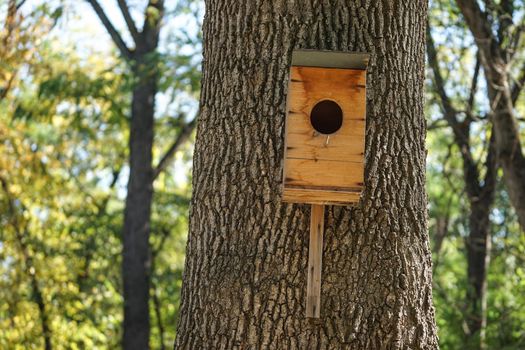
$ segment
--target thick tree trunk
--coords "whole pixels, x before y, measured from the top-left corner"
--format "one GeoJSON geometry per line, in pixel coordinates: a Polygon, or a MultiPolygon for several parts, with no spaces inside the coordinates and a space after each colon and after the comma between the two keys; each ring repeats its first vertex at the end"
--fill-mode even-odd
{"type": "MultiPolygon", "coordinates": [[[[127,350],[132,349],[147,349],[149,343],[150,321],[149,323],[150,255],[149,239],[150,229],[150,217],[153,189],[152,151],[154,132],[154,105],[156,90],[156,76],[144,76],[144,72],[137,70],[136,75],[139,79],[133,91],[132,104],[132,112],[130,130],[130,172],[127,193],[125,212],[123,236],[123,264],[122,268],[124,288],[124,325],[123,348],[127,350]]],[[[136,66],[140,67],[145,59],[143,56],[137,60],[136,66]]]]}
{"type": "Polygon", "coordinates": [[[176,349],[406,349],[434,349],[438,347],[432,300],[431,262],[426,222],[425,167],[423,96],[426,1],[360,1],[325,3],[278,1],[217,1],[206,2],[203,87],[194,163],[194,187],[180,319],[176,349]],[[354,208],[328,206],[323,261],[321,319],[314,321],[305,318],[309,205],[281,203],[280,196],[286,90],[291,53],[294,47],[371,52],[368,79],[367,147],[365,191],[361,202],[354,208]]]}

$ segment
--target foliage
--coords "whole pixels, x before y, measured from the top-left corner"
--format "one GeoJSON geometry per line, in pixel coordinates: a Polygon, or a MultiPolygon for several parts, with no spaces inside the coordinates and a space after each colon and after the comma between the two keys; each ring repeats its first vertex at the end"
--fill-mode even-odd
{"type": "MultiPolygon", "coordinates": [[[[441,348],[446,349],[475,348],[466,340],[465,319],[466,306],[465,301],[467,285],[466,242],[469,232],[469,208],[463,176],[461,149],[454,143],[453,132],[442,117],[440,100],[432,81],[428,79],[426,114],[428,121],[427,147],[429,151],[427,167],[427,185],[429,200],[430,235],[433,241],[434,263],[434,298],[441,348]]],[[[490,262],[487,279],[487,314],[486,345],[488,349],[522,349],[525,345],[525,334],[523,318],[525,303],[523,296],[523,273],[519,267],[523,262],[523,241],[525,237],[519,227],[501,180],[501,169],[495,199],[491,212],[491,245],[490,262]]],[[[483,162],[486,156],[488,140],[490,136],[490,110],[484,73],[481,69],[477,90],[472,94],[472,78],[475,70],[477,54],[472,36],[466,27],[460,11],[452,1],[432,1],[430,11],[430,28],[438,51],[440,68],[444,77],[446,91],[455,109],[463,112],[464,119],[471,118],[471,151],[482,177],[485,170],[483,162]],[[473,101],[472,108],[469,112],[469,101],[473,101]]],[[[511,75],[515,75],[524,57],[525,42],[521,41],[516,49],[516,55],[511,75]]],[[[514,23],[522,22],[525,3],[515,1],[514,23]]],[[[495,14],[503,2],[485,2],[494,5],[491,15],[495,14]]],[[[517,106],[517,110],[523,109],[523,95],[517,106]]]]}
{"type": "MultiPolygon", "coordinates": [[[[1,68],[2,77],[17,76],[9,82],[9,90],[0,104],[0,241],[0,348],[43,348],[46,323],[53,348],[118,348],[121,342],[122,304],[122,288],[120,264],[123,203],[127,173],[127,129],[132,81],[126,64],[111,49],[104,55],[89,51],[55,33],[48,21],[53,20],[53,12],[32,12],[19,20],[29,22],[16,27],[18,48],[2,51],[1,62],[10,64],[1,68]]],[[[152,288],[151,292],[152,348],[165,348],[173,343],[182,274],[187,227],[187,213],[189,193],[188,178],[191,147],[185,147],[175,154],[175,162],[160,175],[155,184],[156,195],[153,209],[151,246],[154,254],[151,270],[152,288]]],[[[172,141],[181,121],[194,115],[199,86],[199,38],[173,30],[167,39],[169,44],[156,61],[162,69],[160,105],[164,107],[157,115],[158,148],[153,151],[158,159],[172,141]]],[[[193,3],[178,8],[189,22],[197,9],[193,3]]]]}

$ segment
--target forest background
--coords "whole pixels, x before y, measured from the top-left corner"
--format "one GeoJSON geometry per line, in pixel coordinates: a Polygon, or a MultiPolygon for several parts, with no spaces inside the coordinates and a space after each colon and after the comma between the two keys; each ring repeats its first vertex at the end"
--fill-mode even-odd
{"type": "MultiPolygon", "coordinates": [[[[76,1],[0,0],[0,349],[120,348],[136,322],[147,328],[151,349],[171,348],[174,344],[187,236],[193,142],[201,76],[203,3],[190,0],[169,1],[139,0],[76,1]],[[123,266],[135,266],[129,247],[139,243],[129,240],[134,214],[138,211],[149,229],[149,240],[141,247],[151,262],[142,274],[129,276],[123,266]],[[138,140],[149,145],[151,177],[131,181],[142,158],[128,139],[143,127],[156,130],[149,140],[138,140]],[[135,125],[133,115],[149,113],[136,107],[143,97],[153,96],[150,125],[135,125]],[[134,278],[147,280],[145,293],[135,296],[134,278]],[[145,305],[149,317],[140,320],[133,312],[145,305]],[[124,300],[133,300],[131,309],[124,311],[124,300]]],[[[427,47],[426,111],[427,125],[427,178],[429,233],[433,255],[433,296],[442,349],[525,349],[525,237],[519,204],[514,203],[508,180],[504,176],[502,156],[497,153],[493,138],[493,113],[499,101],[487,77],[473,20],[464,18],[466,5],[477,3],[482,13],[474,16],[474,22],[487,24],[504,59],[513,111],[523,151],[525,140],[525,2],[516,0],[455,1],[430,1],[427,47]]]]}

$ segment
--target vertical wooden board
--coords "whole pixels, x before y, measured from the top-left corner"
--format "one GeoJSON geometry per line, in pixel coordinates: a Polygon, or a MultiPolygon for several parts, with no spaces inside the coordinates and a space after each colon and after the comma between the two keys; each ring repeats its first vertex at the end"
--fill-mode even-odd
{"type": "Polygon", "coordinates": [[[307,286],[306,311],[306,317],[313,318],[320,318],[320,308],[321,304],[320,300],[321,292],[321,279],[322,265],[323,243],[324,219],[324,206],[313,204],[311,208],[310,233],[309,246],[308,273],[307,286]]]}

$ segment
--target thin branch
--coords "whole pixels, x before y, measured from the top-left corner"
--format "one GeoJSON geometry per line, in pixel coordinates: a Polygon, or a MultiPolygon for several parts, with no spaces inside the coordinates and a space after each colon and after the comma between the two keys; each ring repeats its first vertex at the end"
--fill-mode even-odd
{"type": "Polygon", "coordinates": [[[496,150],[495,133],[491,129],[491,136],[489,140],[488,150],[486,159],[485,164],[486,172],[480,198],[481,197],[489,197],[491,202],[493,198],[496,185],[497,175],[497,161],[496,150]]]}
{"type": "Polygon", "coordinates": [[[27,0],[21,0],[16,6],[16,10],[19,10],[23,5],[26,1],[27,0]]]}
{"type": "Polygon", "coordinates": [[[122,13],[123,17],[132,36],[136,45],[138,44],[141,39],[141,38],[140,34],[130,13],[129,8],[125,0],[118,0],[118,5],[122,13]]]}
{"type": "Polygon", "coordinates": [[[427,126],[427,130],[429,131],[439,129],[445,128],[449,127],[448,123],[443,119],[438,119],[434,121],[433,121],[427,126]],[[444,124],[442,123],[443,121],[444,123],[444,124]]]}
{"type": "Polygon", "coordinates": [[[113,25],[100,5],[97,0],[85,0],[89,2],[114,42],[123,57],[129,60],[133,58],[132,52],[127,46],[119,33],[113,25]]]}
{"type": "Polygon", "coordinates": [[[477,90],[477,86],[480,68],[481,63],[480,65],[479,52],[476,56],[476,62],[471,84],[470,93],[467,105],[467,115],[470,119],[471,118],[475,97],[477,90]]]}
{"type": "Polygon", "coordinates": [[[142,35],[146,45],[151,48],[156,48],[158,44],[161,22],[164,15],[164,0],[149,0],[147,5],[145,9],[144,18],[144,22],[142,31],[142,35]],[[157,14],[155,14],[149,9],[151,8],[157,10],[157,14]]]}
{"type": "Polygon", "coordinates": [[[480,190],[479,181],[479,174],[478,169],[471,152],[469,135],[470,131],[470,124],[471,120],[467,117],[461,124],[457,118],[458,111],[453,107],[445,89],[444,81],[439,68],[437,53],[432,37],[429,26],[427,26],[427,51],[429,64],[433,72],[434,82],[435,89],[441,100],[441,104],[443,108],[444,116],[452,129],[454,136],[454,141],[458,147],[462,156],[466,190],[469,197],[473,197],[478,196],[480,190]]]}
{"type": "Polygon", "coordinates": [[[428,58],[429,64],[432,70],[435,84],[435,89],[437,93],[440,98],[441,102],[444,112],[444,116],[447,121],[458,124],[456,117],[457,112],[453,106],[448,96],[444,87],[445,83],[440,71],[438,63],[437,53],[432,36],[430,30],[430,26],[427,25],[427,48],[428,58]]]}
{"type": "Polygon", "coordinates": [[[183,144],[187,141],[196,125],[196,117],[193,120],[185,125],[177,137],[161,159],[155,169],[154,168],[153,180],[155,180],[163,170],[167,167],[173,156],[180,147],[183,144]]]}
{"type": "Polygon", "coordinates": [[[461,149],[469,143],[463,125],[458,121],[457,116],[458,111],[453,107],[449,97],[448,96],[445,89],[445,83],[440,71],[438,62],[437,51],[435,47],[431,32],[430,31],[430,26],[427,26],[427,50],[429,65],[432,70],[435,90],[440,99],[441,105],[443,110],[444,118],[453,130],[455,136],[456,142],[461,149]]]}
{"type": "Polygon", "coordinates": [[[501,63],[506,61],[499,46],[499,42],[492,32],[492,24],[487,15],[487,13],[482,11],[476,0],[457,0],[456,2],[464,17],[480,50],[480,53],[485,60],[485,64],[492,66],[493,69],[502,69],[496,66],[501,63]]]}

